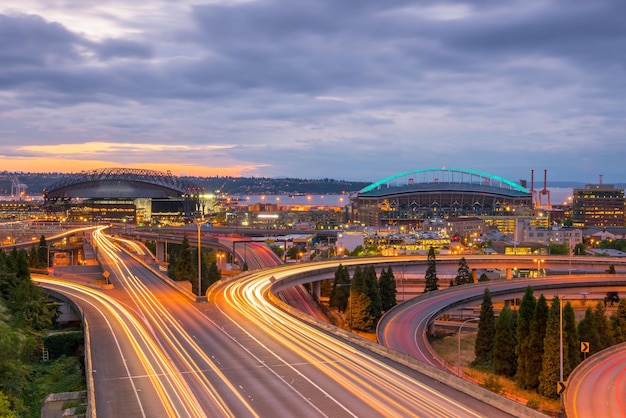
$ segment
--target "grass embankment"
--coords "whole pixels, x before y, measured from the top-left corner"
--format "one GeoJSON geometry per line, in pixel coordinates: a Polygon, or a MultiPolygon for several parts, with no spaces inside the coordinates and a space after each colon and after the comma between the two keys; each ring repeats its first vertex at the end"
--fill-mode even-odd
{"type": "MultiPolygon", "coordinates": [[[[520,403],[541,411],[550,415],[557,415],[559,408],[559,400],[545,398],[536,392],[521,389],[517,387],[514,380],[486,371],[471,367],[471,362],[475,359],[474,348],[476,337],[476,331],[465,332],[461,333],[460,348],[460,369],[466,378],[486,388],[520,403]]],[[[459,362],[458,336],[456,332],[437,330],[437,336],[429,340],[436,353],[450,365],[453,370],[458,370],[459,362]]]]}

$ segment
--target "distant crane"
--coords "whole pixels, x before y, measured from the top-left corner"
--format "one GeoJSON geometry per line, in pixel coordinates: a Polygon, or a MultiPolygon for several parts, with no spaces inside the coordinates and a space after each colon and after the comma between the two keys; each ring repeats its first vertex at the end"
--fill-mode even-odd
{"type": "Polygon", "coordinates": [[[16,174],[5,171],[0,172],[0,179],[6,179],[11,181],[11,196],[14,200],[16,198],[21,200],[25,197],[27,188],[28,186],[25,184],[20,182],[16,174]]]}
{"type": "Polygon", "coordinates": [[[530,191],[532,196],[533,206],[535,207],[539,207],[540,203],[537,192],[534,188],[534,169],[531,169],[531,176],[530,191]]]}
{"type": "Polygon", "coordinates": [[[544,186],[542,190],[538,191],[538,207],[542,208],[551,209],[550,192],[547,188],[547,169],[544,169],[544,186]],[[543,195],[547,195],[547,204],[544,206],[542,202],[542,196],[545,196],[543,195]]]}

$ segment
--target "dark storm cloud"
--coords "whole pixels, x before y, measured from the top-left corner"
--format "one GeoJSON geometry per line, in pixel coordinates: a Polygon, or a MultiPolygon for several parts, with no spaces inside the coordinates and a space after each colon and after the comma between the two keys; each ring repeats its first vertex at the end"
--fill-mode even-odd
{"type": "Polygon", "coordinates": [[[79,38],[59,24],[47,22],[39,16],[29,15],[15,15],[11,16],[0,14],[0,65],[4,70],[26,66],[43,67],[52,63],[61,63],[78,59],[76,48],[82,43],[79,38]]]}
{"type": "Polygon", "coordinates": [[[317,177],[379,178],[401,171],[430,166],[468,166],[506,176],[509,169],[515,178],[535,164],[559,164],[570,173],[582,157],[591,161],[585,167],[607,166],[620,173],[619,155],[626,153],[623,137],[626,51],[626,5],[616,1],[474,1],[466,3],[447,1],[378,1],[272,0],[202,4],[187,7],[166,1],[119,5],[105,0],[92,16],[88,7],[74,12],[106,21],[98,37],[72,26],[72,19],[56,24],[53,17],[10,14],[0,16],[0,91],[10,93],[0,106],[0,112],[33,113],[24,120],[45,138],[54,136],[33,108],[49,110],[51,121],[88,133],[101,131],[110,141],[121,132],[142,140],[235,146],[210,157],[232,158],[265,168],[254,175],[299,175],[317,177]],[[601,147],[611,147],[611,154],[597,152],[601,147]],[[564,165],[564,155],[574,161],[564,165]],[[591,142],[596,148],[582,151],[591,142]]]}

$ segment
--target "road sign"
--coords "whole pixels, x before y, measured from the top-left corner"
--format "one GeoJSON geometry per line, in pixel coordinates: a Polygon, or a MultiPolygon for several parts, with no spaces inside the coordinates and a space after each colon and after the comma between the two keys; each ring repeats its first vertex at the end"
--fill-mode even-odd
{"type": "Polygon", "coordinates": [[[581,342],[581,352],[584,353],[589,353],[589,342],[581,342]]]}
{"type": "Polygon", "coordinates": [[[557,384],[557,394],[562,394],[565,390],[567,386],[566,382],[562,381],[559,381],[557,384]]]}

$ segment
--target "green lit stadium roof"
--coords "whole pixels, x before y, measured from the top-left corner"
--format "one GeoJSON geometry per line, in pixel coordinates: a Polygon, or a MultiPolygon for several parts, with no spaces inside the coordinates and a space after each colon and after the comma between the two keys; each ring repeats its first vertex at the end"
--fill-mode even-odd
{"type": "Polygon", "coordinates": [[[381,188],[384,184],[388,187],[399,186],[405,186],[411,184],[437,183],[450,184],[469,184],[486,185],[497,188],[512,190],[523,193],[530,193],[530,191],[519,184],[501,177],[475,170],[455,168],[428,168],[400,173],[383,179],[364,188],[358,193],[366,193],[381,188]]]}

